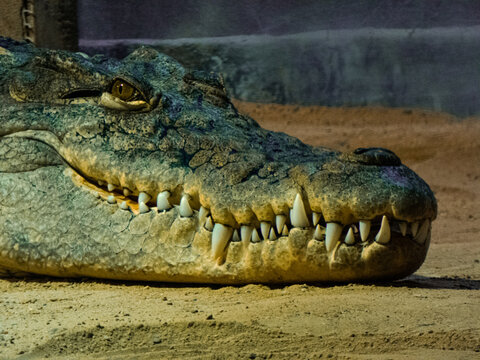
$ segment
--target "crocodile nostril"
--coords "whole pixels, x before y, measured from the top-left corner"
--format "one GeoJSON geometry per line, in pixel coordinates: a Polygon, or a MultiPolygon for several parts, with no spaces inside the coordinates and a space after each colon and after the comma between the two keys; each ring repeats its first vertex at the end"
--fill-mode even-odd
{"type": "Polygon", "coordinates": [[[396,166],[401,165],[400,159],[391,151],[387,149],[381,148],[358,148],[353,151],[353,154],[347,158],[351,161],[353,161],[368,165],[396,166]]]}

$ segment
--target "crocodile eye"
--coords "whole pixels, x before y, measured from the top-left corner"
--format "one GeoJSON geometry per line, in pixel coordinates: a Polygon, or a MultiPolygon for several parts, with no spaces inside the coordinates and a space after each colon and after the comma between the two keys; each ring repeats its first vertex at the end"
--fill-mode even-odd
{"type": "Polygon", "coordinates": [[[123,80],[119,79],[117,79],[114,83],[111,91],[112,95],[124,101],[128,101],[133,100],[137,97],[138,97],[139,93],[134,87],[127,82],[123,80]]]}

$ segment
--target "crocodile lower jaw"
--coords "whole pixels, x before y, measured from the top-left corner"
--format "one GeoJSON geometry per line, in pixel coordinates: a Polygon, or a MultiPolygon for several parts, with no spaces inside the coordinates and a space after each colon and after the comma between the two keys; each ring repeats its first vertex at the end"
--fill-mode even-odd
{"type": "MultiPolygon", "coordinates": [[[[94,194],[104,200],[106,205],[116,207],[115,211],[131,212],[135,216],[146,216],[154,220],[163,221],[162,216],[192,223],[194,232],[203,240],[194,242],[193,246],[212,264],[214,271],[210,282],[229,282],[228,278],[233,268],[254,266],[245,263],[252,262],[252,253],[261,259],[270,254],[284,250],[304,252],[303,257],[307,264],[309,256],[323,257],[320,262],[328,264],[330,274],[324,278],[304,276],[305,281],[314,279],[323,280],[348,281],[370,279],[394,278],[404,276],[416,270],[423,261],[429,242],[431,231],[431,219],[424,219],[416,222],[412,222],[380,216],[370,220],[358,220],[350,224],[343,224],[335,222],[325,222],[321,214],[313,212],[307,217],[301,196],[298,195],[289,214],[277,214],[274,223],[260,222],[256,224],[239,224],[235,227],[215,222],[208,209],[201,206],[197,209],[192,206],[187,195],[182,196],[177,203],[173,202],[168,191],[159,193],[156,200],[146,193],[133,194],[129,191],[124,189],[122,194],[111,185],[100,181],[98,186],[93,184],[72,171],[71,176],[76,184],[87,188],[94,194]],[[405,261],[406,269],[387,270],[388,264],[388,257],[381,261],[380,267],[386,268],[384,272],[372,266],[366,273],[354,275],[359,268],[367,268],[372,256],[382,256],[383,251],[391,255],[393,250],[403,253],[416,254],[410,263],[405,261]],[[225,270],[226,276],[218,274],[225,270]]],[[[252,281],[246,274],[230,282],[247,282],[252,281]]],[[[279,281],[289,281],[288,277],[279,275],[279,281]]],[[[271,273],[264,281],[273,281],[271,273]]],[[[187,277],[187,281],[196,281],[194,277],[187,277]]],[[[260,274],[256,281],[263,281],[260,274]]]]}

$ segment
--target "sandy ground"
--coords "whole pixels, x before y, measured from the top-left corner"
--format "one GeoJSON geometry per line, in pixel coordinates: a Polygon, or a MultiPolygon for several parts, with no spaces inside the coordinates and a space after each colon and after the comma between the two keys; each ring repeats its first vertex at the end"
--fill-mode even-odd
{"type": "Polygon", "coordinates": [[[393,150],[431,185],[438,199],[439,215],[433,226],[432,244],[425,263],[418,272],[404,280],[385,284],[352,284],[337,286],[306,284],[273,287],[258,285],[221,287],[111,282],[87,280],[61,280],[49,278],[0,280],[0,358],[123,359],[154,359],[175,358],[198,359],[306,359],[327,358],[350,359],[480,359],[480,215],[478,209],[480,194],[480,119],[457,119],[446,114],[400,109],[370,108],[337,109],[237,103],[240,110],[253,116],[265,127],[295,135],[307,143],[347,150],[369,146],[383,146],[393,150]]]}

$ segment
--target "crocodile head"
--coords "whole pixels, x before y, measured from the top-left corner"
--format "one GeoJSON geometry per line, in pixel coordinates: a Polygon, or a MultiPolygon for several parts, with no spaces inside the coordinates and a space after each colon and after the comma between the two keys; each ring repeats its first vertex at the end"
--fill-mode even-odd
{"type": "Polygon", "coordinates": [[[428,185],[387,149],[363,148],[347,153],[307,145],[295,138],[263,129],[252,119],[238,113],[226,94],[222,81],[217,75],[188,71],[174,60],[150,48],[140,48],[121,61],[102,57],[39,49],[27,44],[0,39],[0,267],[5,274],[33,273],[67,277],[74,276],[162,281],[220,283],[327,281],[364,281],[399,278],[414,272],[423,262],[430,242],[431,222],[436,216],[436,201],[428,185]]]}

